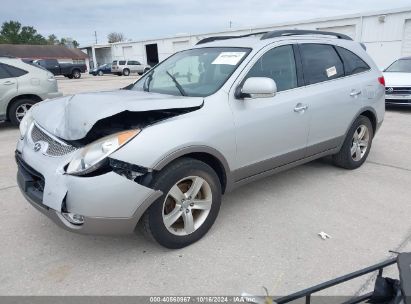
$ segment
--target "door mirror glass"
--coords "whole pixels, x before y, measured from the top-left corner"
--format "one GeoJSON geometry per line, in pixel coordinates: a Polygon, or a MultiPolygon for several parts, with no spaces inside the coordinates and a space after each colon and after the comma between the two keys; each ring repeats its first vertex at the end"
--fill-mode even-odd
{"type": "Polygon", "coordinates": [[[246,80],[241,88],[240,93],[240,98],[266,98],[275,96],[277,90],[277,86],[274,80],[270,78],[266,77],[251,77],[246,80]]]}

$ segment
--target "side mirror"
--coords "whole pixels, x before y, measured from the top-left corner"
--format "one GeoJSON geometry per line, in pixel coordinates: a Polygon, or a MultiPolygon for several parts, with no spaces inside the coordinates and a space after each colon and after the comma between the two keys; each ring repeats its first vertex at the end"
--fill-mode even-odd
{"type": "Polygon", "coordinates": [[[236,98],[267,98],[275,96],[277,92],[277,86],[274,80],[270,78],[266,77],[251,77],[246,80],[243,85],[238,87],[236,94],[236,98]]]}

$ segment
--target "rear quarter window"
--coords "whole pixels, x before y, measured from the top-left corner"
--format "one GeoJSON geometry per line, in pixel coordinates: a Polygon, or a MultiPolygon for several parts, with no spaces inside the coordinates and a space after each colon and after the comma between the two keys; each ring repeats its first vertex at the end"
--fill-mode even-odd
{"type": "Polygon", "coordinates": [[[126,61],[119,61],[119,63],[118,61],[119,65],[125,65],[126,63],[126,61]]]}
{"type": "Polygon", "coordinates": [[[9,73],[7,71],[4,66],[4,64],[0,64],[0,79],[10,78],[11,77],[9,73]]]}
{"type": "Polygon", "coordinates": [[[28,73],[28,72],[22,69],[12,66],[4,64],[5,65],[3,65],[6,70],[11,76],[12,77],[20,77],[28,73]]]}
{"type": "Polygon", "coordinates": [[[343,64],[339,56],[336,51],[332,45],[322,44],[313,44],[310,43],[306,44],[300,44],[300,48],[303,66],[304,79],[307,86],[308,85],[313,84],[330,80],[339,78],[344,76],[344,69],[343,64]]]}
{"type": "Polygon", "coordinates": [[[336,49],[343,61],[345,71],[345,75],[348,75],[346,76],[357,74],[366,71],[370,70],[370,66],[358,56],[352,52],[344,48],[336,46],[336,49]]]}

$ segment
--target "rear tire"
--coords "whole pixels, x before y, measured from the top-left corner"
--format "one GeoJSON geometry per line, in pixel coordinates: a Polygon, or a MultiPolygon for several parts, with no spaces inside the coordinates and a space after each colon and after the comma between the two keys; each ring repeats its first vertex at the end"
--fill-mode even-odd
{"type": "Polygon", "coordinates": [[[154,178],[150,187],[162,191],[163,195],[154,202],[145,213],[142,220],[143,227],[146,234],[164,247],[172,249],[182,248],[191,244],[197,241],[204,236],[213,224],[219,212],[221,201],[221,186],[218,176],[212,168],[203,162],[194,159],[186,158],[182,158],[172,163],[159,172],[154,178]],[[169,218],[174,213],[173,219],[169,218]]]}
{"type": "Polygon", "coordinates": [[[124,77],[125,76],[129,76],[130,74],[130,70],[128,69],[124,69],[123,72],[124,77]]]}
{"type": "Polygon", "coordinates": [[[360,115],[354,122],[347,134],[344,143],[340,150],[337,154],[333,155],[333,161],[335,165],[347,169],[355,169],[359,167],[364,163],[367,158],[371,148],[374,133],[372,125],[370,121],[367,117],[360,115]]]}
{"type": "Polygon", "coordinates": [[[72,73],[72,77],[75,79],[80,79],[81,77],[81,72],[78,70],[73,70],[72,73]]]}
{"type": "Polygon", "coordinates": [[[21,120],[27,112],[34,104],[38,102],[38,101],[32,99],[24,98],[20,98],[22,99],[15,100],[9,107],[8,113],[8,117],[13,126],[17,126],[19,125],[21,120]]]}

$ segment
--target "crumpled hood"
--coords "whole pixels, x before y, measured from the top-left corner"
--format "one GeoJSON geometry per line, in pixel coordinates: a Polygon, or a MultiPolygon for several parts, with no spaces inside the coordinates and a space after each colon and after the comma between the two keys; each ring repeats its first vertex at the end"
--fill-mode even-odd
{"type": "Polygon", "coordinates": [[[141,112],[155,110],[178,109],[197,107],[201,106],[203,102],[203,97],[184,97],[139,91],[123,90],[112,91],[93,93],[85,93],[58,98],[44,101],[40,103],[32,109],[32,114],[35,121],[42,127],[49,132],[64,140],[78,140],[84,138],[96,122],[103,119],[125,111],[136,112],[141,112]]]}
{"type": "Polygon", "coordinates": [[[383,72],[386,85],[386,87],[395,86],[393,87],[406,86],[411,86],[411,73],[390,72],[389,72],[383,72]]]}

